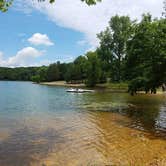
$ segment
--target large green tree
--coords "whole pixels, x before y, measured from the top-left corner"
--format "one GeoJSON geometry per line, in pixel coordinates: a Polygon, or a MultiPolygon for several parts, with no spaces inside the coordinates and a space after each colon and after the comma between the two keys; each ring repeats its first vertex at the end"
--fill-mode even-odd
{"type": "Polygon", "coordinates": [[[84,82],[86,78],[87,64],[87,60],[85,56],[80,56],[76,58],[73,63],[69,63],[67,66],[67,70],[65,74],[65,79],[67,82],[74,83],[82,83],[84,82]]]}
{"type": "Polygon", "coordinates": [[[39,68],[37,72],[37,74],[35,78],[36,79],[38,79],[38,82],[42,82],[47,81],[47,73],[48,67],[44,66],[43,66],[39,68]]]}
{"type": "Polygon", "coordinates": [[[121,81],[122,79],[122,62],[126,55],[126,44],[131,35],[132,29],[132,23],[129,17],[127,16],[121,16],[115,15],[117,16],[112,17],[110,21],[109,22],[109,27],[106,28],[106,30],[97,35],[100,40],[100,46],[98,49],[98,53],[103,65],[103,69],[107,72],[110,71],[112,81],[121,81]]]}
{"type": "Polygon", "coordinates": [[[74,60],[74,64],[77,71],[79,80],[82,80],[82,82],[86,79],[87,67],[87,58],[84,56],[80,56],[78,57],[74,60]]]}
{"type": "Polygon", "coordinates": [[[87,86],[92,87],[93,87],[98,83],[99,83],[101,75],[101,71],[99,58],[98,57],[97,52],[88,52],[86,55],[88,61],[87,64],[87,83],[86,81],[87,86]]]}
{"type": "Polygon", "coordinates": [[[55,81],[59,80],[60,76],[60,74],[59,69],[57,63],[52,63],[54,64],[50,64],[47,71],[47,81],[55,81]]]}
{"type": "Polygon", "coordinates": [[[132,37],[128,43],[127,47],[128,53],[126,67],[126,73],[129,80],[132,80],[130,84],[130,88],[129,89],[132,93],[137,91],[138,90],[145,90],[147,93],[150,89],[152,93],[156,93],[156,88],[160,86],[165,82],[166,74],[166,40],[166,20],[164,19],[156,20],[152,20],[152,18],[150,14],[146,14],[148,15],[143,15],[142,21],[136,26],[134,35],[132,37]]]}
{"type": "Polygon", "coordinates": [[[110,73],[110,71],[112,75],[113,67],[112,69],[113,65],[112,66],[114,58],[113,56],[112,47],[112,34],[109,28],[106,28],[106,30],[97,35],[100,40],[100,47],[98,48],[97,49],[98,56],[101,61],[101,62],[102,71],[109,77],[110,73]]]}
{"type": "Polygon", "coordinates": [[[81,76],[82,72],[81,74],[81,68],[77,65],[76,65],[73,63],[69,63],[67,66],[67,70],[65,74],[65,78],[66,82],[71,83],[79,83],[81,80],[81,76]]]}

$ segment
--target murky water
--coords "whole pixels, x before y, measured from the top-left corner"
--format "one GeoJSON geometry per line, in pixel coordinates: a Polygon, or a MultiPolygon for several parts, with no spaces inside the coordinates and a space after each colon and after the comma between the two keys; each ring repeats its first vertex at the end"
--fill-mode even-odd
{"type": "Polygon", "coordinates": [[[75,94],[67,93],[65,88],[44,86],[33,84],[29,82],[0,82],[0,166],[88,166],[95,165],[99,166],[112,165],[127,166],[132,165],[138,165],[142,166],[147,165],[154,166],[152,165],[166,166],[166,95],[139,95],[132,97],[130,95],[122,93],[101,93],[101,92],[85,94],[75,94]]]}

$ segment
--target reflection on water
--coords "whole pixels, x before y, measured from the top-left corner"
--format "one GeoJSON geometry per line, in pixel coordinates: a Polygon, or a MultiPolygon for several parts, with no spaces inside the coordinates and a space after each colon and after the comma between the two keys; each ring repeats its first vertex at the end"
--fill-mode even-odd
{"type": "Polygon", "coordinates": [[[130,96],[127,94],[115,94],[117,93],[111,94],[107,93],[103,94],[99,93],[94,95],[96,96],[95,97],[89,96],[90,100],[83,103],[82,102],[82,107],[92,111],[104,111],[114,113],[118,113],[125,116],[129,117],[131,121],[128,125],[128,127],[131,127],[139,129],[145,131],[149,132],[155,136],[159,136],[165,138],[166,138],[166,94],[160,95],[144,95],[130,96]]]}
{"type": "Polygon", "coordinates": [[[150,96],[144,95],[140,95],[132,97],[127,94],[94,93],[90,94],[74,94],[66,93],[64,88],[42,86],[29,83],[15,82],[0,82],[0,145],[0,166],[57,166],[62,165],[66,166],[81,165],[125,165],[123,166],[132,165],[166,165],[166,95],[160,95],[150,96]]]}

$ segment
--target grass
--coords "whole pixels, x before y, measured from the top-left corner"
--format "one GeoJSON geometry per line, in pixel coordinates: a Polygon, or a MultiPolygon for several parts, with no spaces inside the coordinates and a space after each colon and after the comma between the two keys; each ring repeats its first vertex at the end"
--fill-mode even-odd
{"type": "Polygon", "coordinates": [[[98,84],[97,85],[98,88],[104,88],[110,90],[119,91],[117,90],[123,91],[127,91],[128,89],[128,83],[124,82],[120,82],[122,83],[112,83],[98,84]]]}

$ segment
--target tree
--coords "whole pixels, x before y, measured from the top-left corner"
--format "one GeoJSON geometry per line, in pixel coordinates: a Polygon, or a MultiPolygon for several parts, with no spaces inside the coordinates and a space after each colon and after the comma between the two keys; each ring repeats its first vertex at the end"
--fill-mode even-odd
{"type": "Polygon", "coordinates": [[[65,74],[65,79],[67,83],[78,83],[82,82],[81,79],[82,79],[81,75],[82,73],[81,72],[81,68],[77,65],[76,65],[73,63],[69,63],[67,66],[68,69],[66,73],[65,74]]]}
{"type": "Polygon", "coordinates": [[[59,80],[65,80],[65,74],[68,69],[67,68],[68,64],[64,63],[60,63],[58,60],[57,65],[57,66],[59,70],[59,80]]]}
{"type": "Polygon", "coordinates": [[[78,57],[74,60],[74,64],[76,68],[79,72],[78,73],[79,77],[78,75],[80,81],[81,79],[82,81],[82,82],[86,79],[87,67],[86,69],[87,65],[87,58],[84,56],[80,56],[78,57]]]}
{"type": "Polygon", "coordinates": [[[98,56],[96,52],[88,52],[86,55],[88,61],[87,64],[87,83],[86,81],[87,86],[92,87],[94,87],[98,82],[99,84],[99,82],[101,75],[100,60],[99,62],[98,56]]]}
{"type": "Polygon", "coordinates": [[[31,81],[33,81],[35,83],[40,83],[41,81],[41,79],[39,75],[36,75],[31,77],[31,81]]]}
{"type": "Polygon", "coordinates": [[[126,55],[126,44],[129,38],[130,38],[131,32],[131,26],[132,24],[130,18],[127,16],[121,16],[115,15],[117,16],[112,17],[109,23],[111,29],[113,33],[112,34],[113,38],[112,43],[112,50],[114,57],[114,71],[116,71],[117,78],[116,78],[118,82],[122,80],[122,62],[126,55]]]}
{"type": "Polygon", "coordinates": [[[37,72],[37,75],[39,75],[40,79],[39,81],[42,82],[47,81],[47,73],[48,67],[44,66],[43,66],[39,68],[37,72]]]}
{"type": "Polygon", "coordinates": [[[47,68],[49,67],[43,66],[41,67],[39,67],[36,73],[31,76],[30,79],[32,81],[38,83],[42,82],[47,81],[47,68]]]}
{"type": "Polygon", "coordinates": [[[0,80],[13,80],[26,81],[30,81],[32,76],[37,75],[38,71],[41,68],[39,67],[18,67],[14,68],[0,67],[0,80]]]}
{"type": "Polygon", "coordinates": [[[166,45],[166,20],[164,19],[156,20],[152,20],[152,18],[150,14],[146,14],[148,15],[143,15],[142,21],[136,26],[135,33],[132,37],[130,41],[128,42],[127,49],[128,53],[126,67],[127,65],[128,70],[126,70],[127,75],[129,80],[132,80],[130,84],[130,87],[134,87],[135,91],[135,92],[140,89],[144,89],[146,92],[151,91],[151,93],[156,93],[156,89],[160,86],[165,82],[166,70],[165,65],[166,67],[166,49],[165,51],[166,45]],[[144,82],[142,85],[138,82],[144,82]]]}
{"type": "Polygon", "coordinates": [[[86,78],[87,64],[87,58],[84,56],[78,56],[74,61],[73,63],[69,63],[67,66],[67,70],[65,74],[65,78],[66,82],[75,83],[83,83],[86,78]]]}
{"type": "Polygon", "coordinates": [[[60,76],[59,68],[58,67],[57,63],[56,63],[49,65],[47,72],[47,81],[55,81],[59,80],[60,76]]]}
{"type": "Polygon", "coordinates": [[[112,17],[110,21],[109,22],[109,27],[107,27],[107,29],[99,34],[98,33],[98,37],[100,40],[100,46],[98,49],[98,53],[101,60],[106,69],[103,69],[107,72],[110,70],[111,77],[113,81],[118,81],[118,82],[122,80],[122,62],[126,55],[126,44],[131,35],[132,29],[132,23],[129,17],[125,16],[121,16],[115,15],[117,16],[112,17]]]}
{"type": "Polygon", "coordinates": [[[100,47],[98,48],[97,49],[98,56],[101,61],[101,63],[102,71],[108,75],[108,76],[113,73],[110,72],[113,71],[112,67],[113,61],[114,57],[113,59],[112,46],[112,36],[111,32],[109,28],[105,28],[107,29],[96,36],[100,39],[100,47]]]}
{"type": "Polygon", "coordinates": [[[14,0],[0,0],[0,11],[4,12],[8,11],[7,10],[11,5],[13,1],[14,0]]]}

